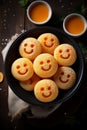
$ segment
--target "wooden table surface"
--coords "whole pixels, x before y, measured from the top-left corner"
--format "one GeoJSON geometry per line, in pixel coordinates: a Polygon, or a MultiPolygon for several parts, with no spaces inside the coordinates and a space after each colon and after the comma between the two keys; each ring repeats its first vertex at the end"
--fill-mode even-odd
{"type": "MultiPolygon", "coordinates": [[[[85,120],[87,119],[84,112],[87,107],[86,103],[87,95],[87,77],[85,73],[85,77],[81,86],[74,96],[64,103],[52,114],[48,117],[44,119],[31,119],[27,120],[25,116],[24,116],[17,122],[16,127],[11,122],[8,116],[8,88],[5,76],[4,79],[5,80],[1,83],[0,84],[0,130],[7,128],[12,130],[15,129],[19,130],[23,130],[31,128],[40,128],[52,128],[66,126],[71,126],[74,128],[75,125],[77,127],[86,126],[85,120]],[[68,121],[72,120],[71,121],[71,122],[68,121]],[[66,122],[66,123],[63,122],[67,121],[66,122]],[[73,122],[74,120],[74,124],[73,122]]],[[[31,23],[27,18],[26,14],[26,10],[27,6],[23,7],[21,7],[18,0],[0,0],[0,52],[2,51],[9,41],[14,34],[16,33],[20,34],[23,30],[28,30],[37,27],[37,26],[31,23]]],[[[53,11],[53,15],[51,19],[46,25],[46,26],[50,26],[55,27],[59,29],[60,27],[62,30],[62,20],[64,16],[72,12],[76,12],[81,5],[85,5],[86,8],[87,2],[82,0],[80,0],[77,4],[76,0],[67,0],[67,2],[63,2],[62,0],[54,0],[56,1],[50,0],[46,0],[51,6],[53,11]]],[[[83,48],[86,48],[87,40],[86,32],[81,38],[77,39],[74,40],[78,41],[76,42],[81,41],[85,47],[83,48]]],[[[4,68],[3,61],[1,53],[0,54],[0,71],[4,73],[4,68]]],[[[87,65],[87,53],[86,52],[82,52],[84,53],[85,61],[85,65],[87,65]]],[[[29,4],[34,0],[30,0],[28,4],[29,4]]],[[[87,66],[85,68],[85,72],[87,72],[87,66]]],[[[86,10],[84,16],[86,17],[86,10]]],[[[81,9],[80,7],[80,11],[81,13],[81,9]]]]}

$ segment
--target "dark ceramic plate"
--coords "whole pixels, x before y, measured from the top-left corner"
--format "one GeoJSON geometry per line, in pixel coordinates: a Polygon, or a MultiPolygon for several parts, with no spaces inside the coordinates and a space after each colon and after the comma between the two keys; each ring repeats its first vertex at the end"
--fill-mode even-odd
{"type": "Polygon", "coordinates": [[[5,66],[5,72],[7,80],[7,81],[10,87],[17,96],[23,100],[31,104],[42,106],[50,106],[60,103],[64,102],[73,96],[78,89],[81,85],[84,73],[84,57],[82,52],[78,44],[75,40],[68,36],[62,31],[52,27],[47,27],[43,26],[45,27],[38,27],[27,31],[21,34],[13,43],[9,49],[7,54],[4,66],[5,66]],[[61,44],[62,43],[68,43],[72,45],[73,45],[76,50],[77,54],[77,59],[75,63],[72,67],[75,71],[77,75],[77,79],[75,85],[70,89],[66,91],[60,91],[59,95],[56,99],[56,100],[53,101],[48,103],[43,103],[38,101],[35,97],[33,93],[34,92],[28,92],[21,88],[18,81],[12,76],[11,71],[11,66],[14,60],[15,60],[20,57],[18,50],[19,46],[23,39],[25,39],[27,37],[33,37],[37,38],[40,34],[45,33],[47,32],[54,33],[59,39],[61,44]]]}

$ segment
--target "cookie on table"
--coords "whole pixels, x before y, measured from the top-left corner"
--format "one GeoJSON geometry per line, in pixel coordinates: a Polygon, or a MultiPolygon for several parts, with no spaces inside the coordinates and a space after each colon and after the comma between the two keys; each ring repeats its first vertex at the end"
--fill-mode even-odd
{"type": "Polygon", "coordinates": [[[0,73],[0,83],[3,81],[4,77],[3,73],[1,71],[0,73]]]}
{"type": "Polygon", "coordinates": [[[65,66],[70,66],[74,64],[77,58],[77,54],[75,49],[72,45],[65,43],[63,44],[62,44],[57,47],[56,48],[54,51],[54,56],[58,63],[59,64],[65,66]]]}
{"type": "Polygon", "coordinates": [[[34,89],[34,94],[37,100],[38,100],[45,103],[48,102],[50,102],[56,99],[59,93],[59,92],[58,88],[56,84],[53,80],[49,79],[43,79],[39,81],[38,81],[35,86],[34,89]]]}
{"type": "Polygon", "coordinates": [[[30,60],[34,60],[38,54],[39,55],[41,53],[42,49],[40,42],[35,38],[31,37],[24,39],[21,43],[19,47],[19,52],[22,57],[29,58],[30,60]]]}
{"type": "Polygon", "coordinates": [[[52,54],[54,53],[54,50],[59,44],[60,43],[58,38],[55,34],[51,33],[45,33],[41,34],[38,38],[38,40],[41,44],[43,49],[43,52],[46,52],[52,54]]]}
{"type": "Polygon", "coordinates": [[[33,64],[32,64],[31,60],[30,60],[27,58],[19,58],[17,59],[12,63],[11,70],[12,75],[18,80],[23,81],[27,80],[33,76],[34,72],[33,68],[33,64]]]}
{"type": "Polygon", "coordinates": [[[29,79],[25,81],[19,81],[19,83],[22,88],[27,91],[33,91],[34,89],[35,84],[41,79],[34,73],[32,77],[29,79]]]}
{"type": "Polygon", "coordinates": [[[43,53],[41,54],[35,58],[34,62],[33,63],[34,72],[40,77],[43,78],[48,78],[53,76],[56,72],[58,68],[58,64],[53,55],[52,55],[48,53],[43,53]]]}
{"type": "Polygon", "coordinates": [[[57,72],[54,76],[53,78],[55,82],[60,89],[66,90],[72,88],[74,86],[76,79],[76,72],[74,71],[75,70],[70,67],[62,66],[61,68],[60,66],[57,72]]]}

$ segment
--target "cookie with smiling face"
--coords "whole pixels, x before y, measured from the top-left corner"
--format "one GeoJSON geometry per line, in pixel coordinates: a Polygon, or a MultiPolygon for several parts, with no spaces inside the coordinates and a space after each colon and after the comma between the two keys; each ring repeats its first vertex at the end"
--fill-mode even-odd
{"type": "Polygon", "coordinates": [[[76,50],[75,49],[72,45],[66,43],[59,45],[54,51],[54,56],[58,63],[59,64],[65,66],[70,66],[74,64],[77,58],[76,50]]]}
{"type": "Polygon", "coordinates": [[[35,59],[33,63],[33,67],[35,72],[39,77],[44,78],[48,78],[54,75],[56,72],[58,68],[58,64],[54,57],[55,56],[50,55],[52,54],[45,53],[43,53],[41,54],[35,58],[35,59]]]}
{"type": "Polygon", "coordinates": [[[74,71],[75,70],[70,67],[68,67],[62,66],[64,67],[59,67],[59,68],[57,72],[54,76],[53,78],[59,88],[64,90],[71,89],[69,88],[73,87],[74,83],[75,85],[76,77],[76,72],[74,71]]]}
{"type": "Polygon", "coordinates": [[[27,80],[32,77],[34,72],[33,68],[33,64],[32,63],[29,59],[25,58],[19,58],[17,59],[12,63],[11,70],[13,76],[18,80],[23,81],[27,80]]]}
{"type": "Polygon", "coordinates": [[[30,60],[34,60],[36,57],[36,56],[40,54],[42,50],[40,42],[36,39],[32,37],[31,37],[24,39],[20,45],[19,48],[19,52],[22,57],[29,58],[30,60]]]}
{"type": "Polygon", "coordinates": [[[59,92],[58,88],[56,84],[53,80],[47,79],[43,79],[39,81],[38,81],[35,86],[34,89],[34,94],[37,99],[42,102],[46,102],[44,103],[49,102],[50,102],[56,99],[59,93],[59,92]]]}
{"type": "Polygon", "coordinates": [[[38,38],[38,42],[39,40],[41,44],[43,49],[43,52],[53,54],[54,53],[54,49],[59,45],[59,40],[57,36],[51,33],[45,33],[41,34],[38,38]]]}
{"type": "Polygon", "coordinates": [[[28,91],[33,91],[36,83],[40,80],[39,76],[38,76],[34,73],[32,77],[29,79],[25,81],[19,81],[20,86],[25,90],[28,91]]]}

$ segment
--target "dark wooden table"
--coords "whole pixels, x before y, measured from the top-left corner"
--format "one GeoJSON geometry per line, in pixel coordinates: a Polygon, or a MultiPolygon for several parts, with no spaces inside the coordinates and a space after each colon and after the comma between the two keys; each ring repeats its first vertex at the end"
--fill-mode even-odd
{"type": "MultiPolygon", "coordinates": [[[[8,115],[8,87],[5,76],[4,79],[4,80],[0,85],[1,90],[0,91],[0,130],[4,129],[5,128],[11,130],[15,130],[13,129],[19,130],[23,130],[31,128],[52,128],[59,127],[63,128],[63,126],[66,127],[81,128],[86,127],[87,113],[87,107],[86,103],[87,97],[87,75],[86,77],[87,69],[87,53],[82,50],[84,54],[85,60],[85,77],[81,86],[74,96],[64,103],[53,113],[48,117],[44,119],[28,119],[27,120],[26,115],[23,115],[21,119],[18,120],[18,122],[16,122],[16,126],[13,125],[15,124],[12,124],[8,115]]],[[[37,27],[37,26],[31,23],[27,18],[26,14],[26,10],[27,6],[23,7],[21,7],[18,0],[0,0],[0,52],[2,51],[9,41],[14,34],[16,33],[20,34],[23,30],[29,30],[29,29],[37,27]]],[[[65,15],[66,15],[72,12],[78,12],[78,10],[81,14],[83,12],[82,7],[82,5],[84,5],[86,9],[87,2],[85,0],[81,0],[77,2],[75,1],[77,0],[69,0],[65,1],[59,0],[52,1],[54,0],[46,0],[51,6],[53,11],[53,15],[51,19],[46,25],[46,26],[50,26],[55,27],[59,29],[60,27],[62,30],[62,21],[65,15]]],[[[85,33],[81,38],[75,39],[78,42],[82,42],[84,47],[85,48],[86,48],[87,40],[87,33],[85,33]]],[[[0,71],[4,73],[4,68],[3,61],[1,53],[0,54],[0,71]]],[[[86,17],[87,11],[85,10],[84,16],[86,17]]],[[[34,0],[30,0],[28,4],[29,4],[34,0]]]]}

